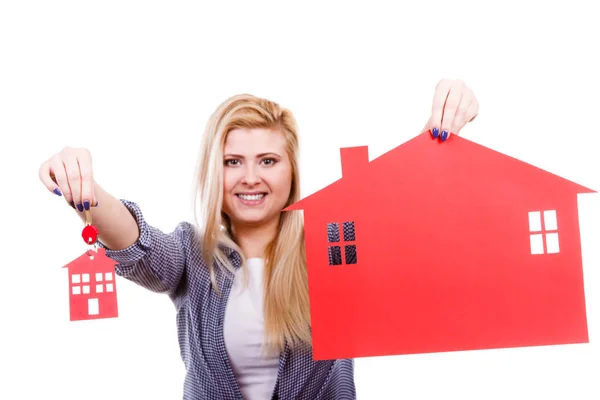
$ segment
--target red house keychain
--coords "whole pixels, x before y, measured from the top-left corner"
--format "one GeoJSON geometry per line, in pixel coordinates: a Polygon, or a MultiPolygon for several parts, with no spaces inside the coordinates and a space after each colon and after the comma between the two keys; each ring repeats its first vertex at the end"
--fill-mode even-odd
{"type": "Polygon", "coordinates": [[[92,223],[91,211],[85,211],[86,223],[81,235],[88,248],[86,252],[62,268],[68,267],[70,316],[70,321],[110,318],[118,317],[116,282],[115,277],[115,261],[106,256],[104,248],[99,248],[97,242],[99,231],[92,223]]]}

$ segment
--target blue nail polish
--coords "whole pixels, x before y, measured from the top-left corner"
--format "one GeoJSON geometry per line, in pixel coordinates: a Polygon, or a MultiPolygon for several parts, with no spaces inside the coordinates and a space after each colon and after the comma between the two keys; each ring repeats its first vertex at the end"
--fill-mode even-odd
{"type": "Polygon", "coordinates": [[[448,135],[448,131],[447,130],[443,130],[441,136],[441,140],[444,141],[447,139],[448,135]]]}
{"type": "Polygon", "coordinates": [[[53,191],[56,195],[61,196],[62,196],[62,194],[58,188],[55,188],[53,191]]]}
{"type": "Polygon", "coordinates": [[[438,138],[439,130],[436,126],[434,129],[433,127],[432,134],[434,139],[438,138]]]}
{"type": "Polygon", "coordinates": [[[78,204],[77,205],[77,209],[81,212],[83,212],[83,207],[81,203],[80,203],[78,204]]]}
{"type": "Polygon", "coordinates": [[[90,209],[90,205],[89,201],[85,200],[87,201],[84,201],[84,206],[85,210],[89,210],[90,209]]]}

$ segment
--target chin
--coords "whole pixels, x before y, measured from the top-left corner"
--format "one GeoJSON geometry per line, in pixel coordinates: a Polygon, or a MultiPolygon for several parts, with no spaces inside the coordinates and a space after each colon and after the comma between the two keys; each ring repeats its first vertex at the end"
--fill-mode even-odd
{"type": "Polygon", "coordinates": [[[233,215],[232,221],[234,224],[247,225],[260,225],[268,222],[273,220],[277,216],[263,214],[263,213],[259,214],[255,213],[249,213],[243,212],[245,213],[238,213],[237,215],[233,215]]]}
{"type": "Polygon", "coordinates": [[[248,224],[259,224],[267,222],[270,218],[266,216],[244,215],[240,215],[235,219],[239,222],[237,223],[248,224]]]}

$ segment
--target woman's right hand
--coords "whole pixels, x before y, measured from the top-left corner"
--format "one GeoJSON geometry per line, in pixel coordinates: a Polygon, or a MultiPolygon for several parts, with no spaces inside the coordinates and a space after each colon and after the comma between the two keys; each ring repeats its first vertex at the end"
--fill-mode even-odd
{"type": "Polygon", "coordinates": [[[66,147],[60,152],[54,155],[40,166],[39,173],[40,179],[49,191],[57,195],[64,196],[65,200],[74,208],[82,212],[98,205],[94,191],[94,182],[92,166],[92,160],[90,152],[84,148],[74,148],[66,147]]]}

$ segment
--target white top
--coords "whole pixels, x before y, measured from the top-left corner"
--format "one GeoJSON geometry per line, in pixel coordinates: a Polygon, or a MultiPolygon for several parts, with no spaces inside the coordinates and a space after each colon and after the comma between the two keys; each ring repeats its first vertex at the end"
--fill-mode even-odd
{"type": "Polygon", "coordinates": [[[224,320],[224,334],[225,344],[233,370],[245,400],[267,400],[271,398],[277,377],[279,357],[268,358],[261,353],[264,336],[263,296],[263,283],[264,261],[259,258],[251,258],[247,260],[248,278],[248,285],[244,287],[244,276],[241,267],[237,271],[226,308],[224,320]]]}

